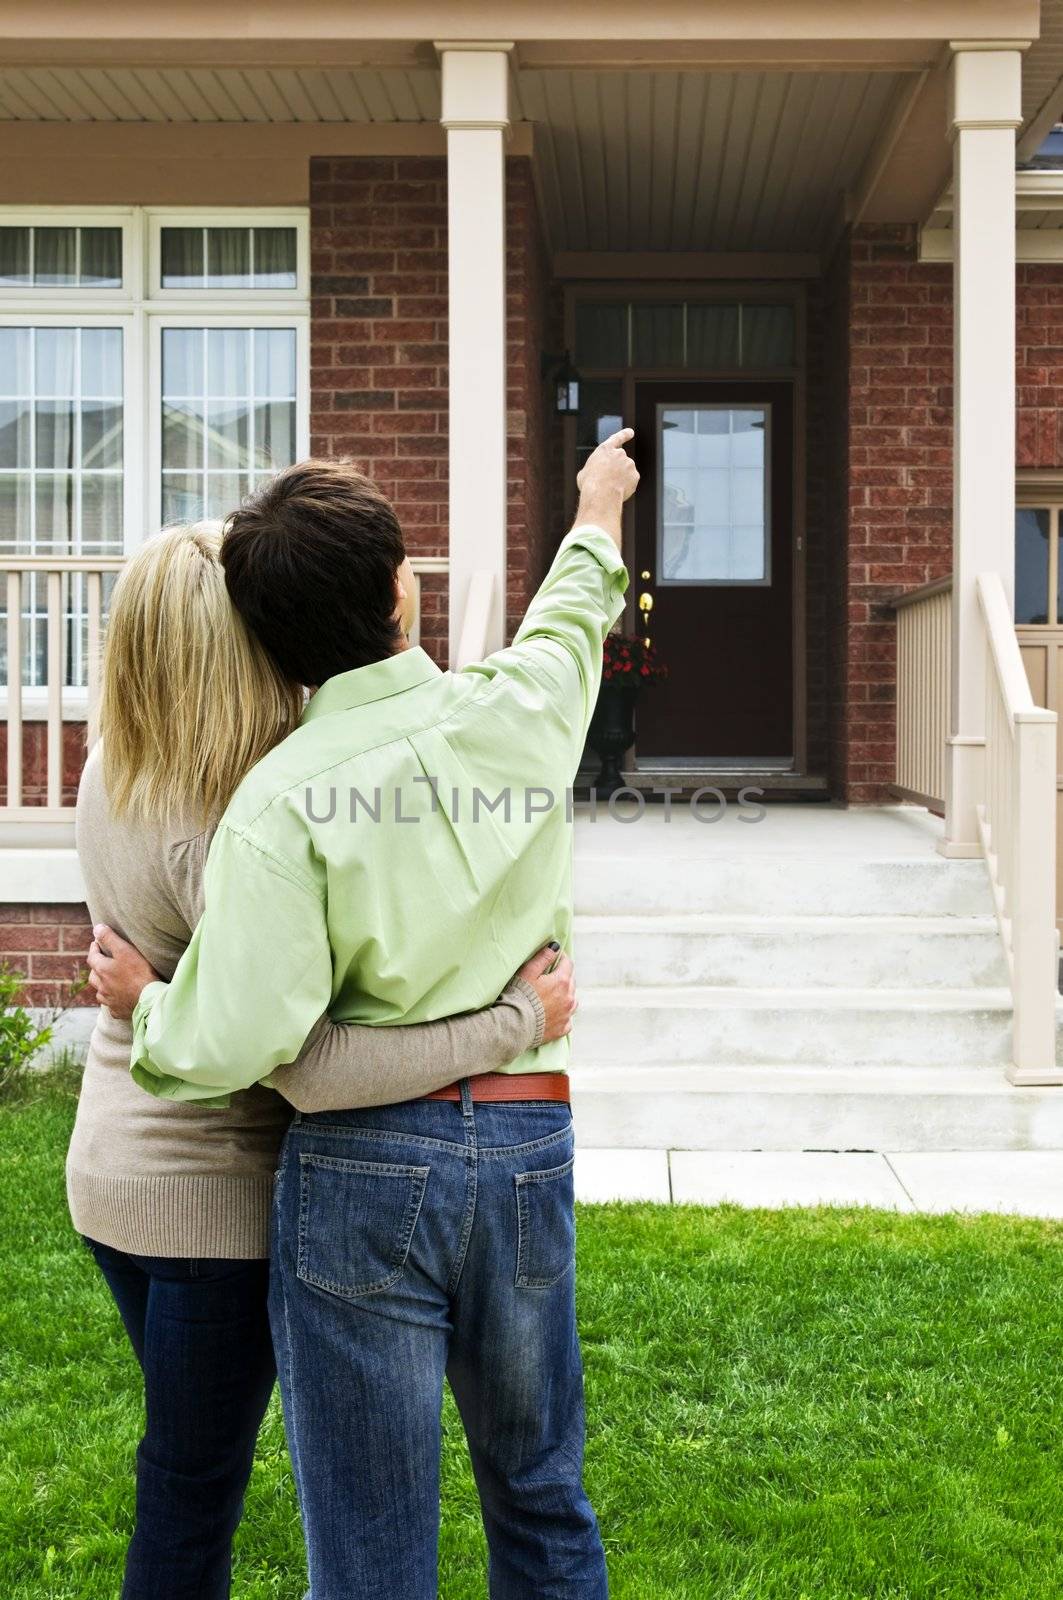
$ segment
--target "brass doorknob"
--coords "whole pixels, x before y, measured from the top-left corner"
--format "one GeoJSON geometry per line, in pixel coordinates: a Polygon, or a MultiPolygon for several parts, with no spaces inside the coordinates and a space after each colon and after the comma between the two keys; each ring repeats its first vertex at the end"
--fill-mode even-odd
{"type": "Polygon", "coordinates": [[[648,592],[643,592],[639,597],[638,603],[640,611],[647,616],[651,612],[654,606],[654,600],[652,595],[648,592]]]}

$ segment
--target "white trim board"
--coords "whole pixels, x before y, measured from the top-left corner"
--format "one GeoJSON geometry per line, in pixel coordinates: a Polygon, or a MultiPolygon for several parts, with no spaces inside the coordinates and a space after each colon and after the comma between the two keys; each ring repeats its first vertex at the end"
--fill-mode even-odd
{"type": "MultiPolygon", "coordinates": [[[[1016,232],[1016,259],[1018,263],[1040,263],[1063,262],[1063,228],[1018,228],[1016,232]]],[[[939,228],[921,228],[919,236],[918,260],[925,263],[950,263],[953,258],[954,230],[939,228]]]]}
{"type": "Polygon", "coordinates": [[[86,892],[76,852],[73,848],[47,848],[11,847],[0,849],[0,902],[15,904],[71,904],[85,902],[86,892]]]}

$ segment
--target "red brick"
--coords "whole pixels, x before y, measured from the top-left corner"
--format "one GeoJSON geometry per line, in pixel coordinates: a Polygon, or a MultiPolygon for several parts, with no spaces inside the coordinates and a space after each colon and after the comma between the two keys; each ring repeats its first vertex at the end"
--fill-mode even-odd
{"type": "Polygon", "coordinates": [[[57,951],[60,946],[60,929],[56,926],[42,926],[27,922],[0,924],[0,960],[17,961],[25,954],[32,951],[57,951]]]}

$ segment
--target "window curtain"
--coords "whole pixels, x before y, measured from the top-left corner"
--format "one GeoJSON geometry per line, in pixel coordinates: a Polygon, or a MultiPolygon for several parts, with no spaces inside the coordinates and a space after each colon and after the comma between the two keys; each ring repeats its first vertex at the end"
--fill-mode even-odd
{"type": "Polygon", "coordinates": [[[254,282],[256,288],[294,288],[296,284],[296,230],[291,228],[254,229],[254,282]]]}

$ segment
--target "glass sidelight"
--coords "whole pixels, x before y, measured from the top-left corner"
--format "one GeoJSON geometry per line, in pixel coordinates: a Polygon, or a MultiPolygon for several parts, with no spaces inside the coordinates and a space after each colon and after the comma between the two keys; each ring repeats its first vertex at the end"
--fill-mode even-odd
{"type": "Polygon", "coordinates": [[[1019,506],[1016,511],[1015,546],[1015,622],[1020,625],[1054,625],[1063,619],[1063,598],[1060,594],[1060,568],[1058,547],[1060,508],[1058,504],[1047,503],[1041,506],[1019,506]]]}
{"type": "Polygon", "coordinates": [[[665,404],[657,406],[657,446],[660,465],[657,516],[657,584],[769,586],[771,582],[770,558],[770,406],[665,404]]]}

